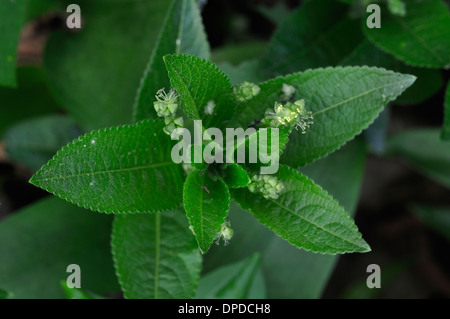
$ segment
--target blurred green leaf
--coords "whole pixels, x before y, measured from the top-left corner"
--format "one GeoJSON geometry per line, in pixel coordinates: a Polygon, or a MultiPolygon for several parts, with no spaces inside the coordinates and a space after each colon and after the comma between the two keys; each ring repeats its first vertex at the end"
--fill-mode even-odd
{"type": "Polygon", "coordinates": [[[0,136],[4,133],[5,129],[22,120],[36,116],[50,113],[58,110],[58,106],[50,94],[46,85],[46,79],[42,69],[33,67],[20,67],[17,69],[18,77],[18,88],[14,89],[0,87],[0,136]]]}
{"type": "Polygon", "coordinates": [[[264,77],[260,68],[260,62],[257,60],[249,60],[243,62],[237,66],[235,66],[227,62],[223,62],[218,64],[219,68],[228,76],[229,76],[231,81],[233,85],[237,85],[245,81],[256,83],[263,81],[264,77]]]}
{"type": "Polygon", "coordinates": [[[4,135],[5,150],[9,158],[22,164],[34,171],[38,170],[46,163],[65,145],[73,140],[82,133],[71,118],[60,115],[50,115],[48,116],[33,119],[22,122],[10,128],[4,135]]]}
{"type": "MultiPolygon", "coordinates": [[[[212,247],[208,254],[204,256],[204,266],[206,273],[223,265],[241,260],[248,257],[255,252],[260,252],[262,259],[262,263],[268,298],[316,298],[320,296],[339,256],[317,254],[298,249],[277,236],[261,224],[251,215],[233,204],[229,215],[234,234],[233,238],[227,246],[212,247]]],[[[360,185],[362,179],[365,154],[365,146],[362,139],[358,139],[346,145],[340,150],[327,157],[307,166],[302,170],[306,175],[331,193],[347,210],[352,212],[357,202],[360,185]]]]}
{"type": "Polygon", "coordinates": [[[207,59],[210,57],[209,44],[207,40],[197,3],[193,0],[175,0],[170,7],[166,16],[163,28],[156,45],[154,48],[146,69],[143,76],[134,107],[135,116],[135,120],[141,120],[147,118],[156,118],[156,112],[154,111],[153,104],[157,91],[162,88],[169,88],[170,84],[169,80],[163,59],[164,55],[185,53],[207,59]]]}
{"type": "Polygon", "coordinates": [[[194,297],[201,270],[201,257],[195,240],[190,230],[183,209],[176,210],[153,214],[117,215],[115,219],[111,244],[116,268],[125,298],[142,299],[160,299],[168,298],[185,299],[194,297]]]}
{"type": "Polygon", "coordinates": [[[262,60],[262,66],[268,74],[272,76],[301,71],[311,68],[334,66],[354,49],[363,37],[357,20],[351,20],[346,17],[348,7],[334,0],[323,0],[321,1],[309,1],[292,13],[277,29],[262,60]]]}
{"type": "Polygon", "coordinates": [[[13,298],[13,294],[7,291],[0,289],[0,299],[9,299],[13,298]]]}
{"type": "Polygon", "coordinates": [[[450,139],[450,83],[449,81],[446,91],[445,97],[444,114],[444,122],[441,135],[442,140],[449,141],[450,139]]]}
{"type": "Polygon", "coordinates": [[[450,188],[450,143],[444,142],[440,139],[440,129],[421,129],[403,132],[387,140],[386,151],[387,155],[398,155],[402,156],[421,172],[427,176],[450,188]]]}
{"type": "Polygon", "coordinates": [[[243,167],[238,164],[234,163],[229,163],[231,164],[227,164],[224,170],[223,175],[224,173],[223,179],[227,186],[231,188],[239,188],[244,187],[248,185],[250,181],[250,179],[247,173],[243,168],[243,167]]]}
{"type": "Polygon", "coordinates": [[[355,50],[339,64],[345,66],[349,65],[353,66],[362,65],[382,67],[390,70],[404,74],[411,74],[417,77],[416,81],[400,96],[395,101],[396,104],[417,104],[422,102],[429,98],[441,88],[443,84],[442,76],[439,70],[426,69],[409,66],[396,59],[392,56],[378,49],[377,47],[366,40],[359,45],[355,50]]]}
{"type": "Polygon", "coordinates": [[[183,175],[180,167],[172,161],[170,156],[172,145],[170,139],[163,131],[163,121],[148,119],[135,124],[94,131],[80,137],[60,150],[55,156],[32,177],[30,183],[77,205],[96,211],[108,213],[151,213],[174,208],[181,204],[182,196],[183,175]]]}
{"type": "MultiPolygon", "coordinates": [[[[61,105],[65,107],[77,122],[87,131],[132,122],[133,104],[141,76],[157,38],[170,2],[166,0],[154,0],[150,1],[132,0],[127,1],[119,0],[80,0],[75,2],[82,8],[83,28],[78,32],[68,33],[58,32],[52,35],[47,44],[44,59],[44,63],[49,75],[51,88],[61,105]]],[[[66,0],[65,3],[75,3],[71,0],[66,0]]]]}
{"type": "Polygon", "coordinates": [[[442,68],[450,66],[450,14],[448,6],[441,0],[411,0],[406,3],[406,9],[407,13],[405,17],[398,16],[389,14],[387,10],[382,10],[381,19],[381,28],[368,29],[365,19],[363,19],[363,29],[367,37],[376,45],[385,51],[408,64],[419,67],[438,68],[442,68]]]}
{"type": "Polygon", "coordinates": [[[60,286],[60,280],[66,280],[70,273],[65,272],[69,264],[79,264],[81,271],[81,283],[83,288],[98,293],[111,292],[119,289],[113,267],[109,243],[112,218],[108,216],[95,214],[56,198],[52,197],[37,202],[1,221],[0,226],[0,270],[0,286],[12,292],[15,298],[63,298],[64,294],[60,286]]]}
{"type": "Polygon", "coordinates": [[[212,53],[211,59],[213,63],[221,63],[226,62],[232,65],[238,65],[246,60],[250,59],[254,59],[260,56],[263,51],[267,48],[267,43],[262,41],[245,41],[247,42],[237,44],[229,45],[215,49],[212,53]]]}
{"type": "Polygon", "coordinates": [[[91,293],[89,293],[80,288],[69,288],[67,285],[66,281],[61,281],[61,286],[65,294],[67,299],[103,299],[102,297],[91,293]]]}
{"type": "Polygon", "coordinates": [[[16,64],[19,38],[25,18],[26,7],[28,0],[5,0],[0,2],[0,36],[1,40],[0,51],[0,86],[16,87],[16,64]]]}
{"type": "Polygon", "coordinates": [[[201,277],[196,294],[197,299],[265,299],[265,286],[260,263],[260,257],[257,252],[245,260],[225,266],[208,273],[201,277]]]}
{"type": "Polygon", "coordinates": [[[450,209],[446,208],[418,206],[413,206],[412,211],[426,224],[432,229],[446,238],[450,241],[450,209]]]}

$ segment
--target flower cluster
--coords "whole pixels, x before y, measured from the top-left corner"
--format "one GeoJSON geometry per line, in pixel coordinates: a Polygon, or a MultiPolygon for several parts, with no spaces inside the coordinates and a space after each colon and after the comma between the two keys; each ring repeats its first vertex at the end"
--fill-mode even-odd
{"type": "Polygon", "coordinates": [[[282,191],[285,189],[284,184],[280,181],[279,181],[277,177],[269,175],[255,175],[251,178],[251,182],[248,186],[249,191],[253,193],[259,192],[263,194],[266,199],[277,199],[282,191]]]}
{"type": "Polygon", "coordinates": [[[229,241],[232,237],[233,235],[233,231],[230,226],[230,223],[228,222],[224,222],[221,226],[221,230],[219,231],[217,239],[216,244],[219,244],[220,243],[220,239],[223,239],[224,241],[224,245],[227,245],[229,241]]]}
{"type": "Polygon", "coordinates": [[[260,87],[257,85],[253,83],[247,82],[249,81],[244,81],[244,82],[238,85],[233,88],[233,92],[236,98],[239,102],[245,102],[250,100],[254,97],[258,95],[260,92],[260,87]]]}
{"type": "Polygon", "coordinates": [[[313,124],[312,119],[313,119],[312,112],[306,111],[305,106],[305,101],[302,99],[294,102],[294,103],[288,102],[284,105],[275,101],[273,112],[270,108],[266,111],[264,120],[266,124],[272,127],[289,126],[297,129],[300,127],[304,135],[306,133],[306,129],[310,127],[311,124],[313,124]]]}
{"type": "Polygon", "coordinates": [[[167,94],[164,89],[160,89],[155,96],[156,100],[154,103],[154,108],[158,116],[164,118],[165,125],[164,130],[165,134],[171,135],[174,130],[179,127],[183,127],[184,123],[182,117],[176,117],[176,113],[178,109],[178,96],[172,88],[168,94],[167,94]]]}

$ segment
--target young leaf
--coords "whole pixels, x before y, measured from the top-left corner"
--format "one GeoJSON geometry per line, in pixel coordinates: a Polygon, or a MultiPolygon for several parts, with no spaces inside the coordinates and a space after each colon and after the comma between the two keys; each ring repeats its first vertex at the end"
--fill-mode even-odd
{"type": "Polygon", "coordinates": [[[265,285],[260,263],[260,257],[258,253],[254,253],[251,257],[239,262],[224,266],[218,269],[208,273],[200,279],[196,295],[196,299],[261,299],[265,298],[265,285]]]}
{"type": "Polygon", "coordinates": [[[141,80],[141,84],[136,99],[134,107],[134,116],[136,121],[148,118],[155,118],[156,114],[153,107],[153,103],[155,99],[155,95],[159,89],[164,88],[169,89],[170,85],[163,59],[164,55],[185,53],[209,59],[210,54],[209,47],[204,30],[198,6],[195,0],[174,0],[168,11],[166,18],[157,43],[154,48],[147,67],[141,80]]]}
{"type": "Polygon", "coordinates": [[[80,265],[81,272],[81,283],[83,288],[98,294],[120,290],[114,272],[112,258],[110,251],[110,240],[112,220],[110,216],[99,214],[93,214],[57,198],[52,197],[40,201],[25,208],[15,213],[0,223],[0,267],[0,283],[3,288],[13,293],[15,298],[63,298],[64,294],[59,283],[62,279],[66,280],[70,273],[66,272],[68,266],[72,264],[80,265]]]}
{"type": "Polygon", "coordinates": [[[4,136],[5,148],[8,157],[24,165],[30,169],[36,171],[49,161],[56,152],[68,143],[79,136],[81,132],[72,119],[68,117],[60,115],[50,115],[25,121],[13,127],[6,132],[4,136]]]}
{"type": "Polygon", "coordinates": [[[218,179],[214,181],[211,179],[206,171],[194,171],[189,174],[184,184],[183,197],[183,204],[193,232],[199,247],[203,254],[207,252],[211,244],[217,237],[225,220],[230,204],[230,197],[228,189],[222,180],[218,179]]]}
{"type": "Polygon", "coordinates": [[[380,67],[400,73],[413,75],[417,77],[417,80],[400,96],[395,101],[395,103],[404,104],[415,104],[420,103],[431,97],[434,94],[442,87],[443,83],[442,76],[439,70],[420,68],[409,66],[403,63],[392,56],[382,51],[370,42],[366,40],[359,45],[355,50],[339,64],[343,66],[363,66],[363,65],[380,67]]]}
{"type": "Polygon", "coordinates": [[[91,132],[79,138],[66,146],[31,178],[31,183],[75,204],[89,209],[107,213],[135,213],[156,212],[177,207],[181,201],[183,177],[180,167],[171,160],[171,140],[163,131],[163,122],[155,120],[145,120],[135,124],[91,132]]]}
{"type": "Polygon", "coordinates": [[[393,137],[387,141],[386,150],[386,155],[398,155],[402,156],[412,164],[416,168],[427,176],[450,188],[450,143],[444,142],[440,139],[440,129],[422,129],[420,130],[407,131],[393,137]]]}
{"type": "Polygon", "coordinates": [[[347,18],[347,6],[334,0],[324,0],[320,1],[310,1],[304,4],[283,21],[275,33],[267,51],[262,60],[262,65],[268,74],[273,76],[302,71],[311,68],[323,67],[336,64],[357,46],[362,37],[358,21],[347,18]]]}
{"type": "Polygon", "coordinates": [[[338,67],[312,70],[273,79],[260,84],[261,91],[258,95],[241,107],[233,123],[246,128],[254,120],[262,118],[265,110],[281,99],[283,84],[292,85],[296,90],[296,98],[305,99],[305,110],[312,111],[314,118],[314,123],[308,130],[307,135],[295,130],[289,137],[290,141],[280,161],[293,167],[301,167],[336,150],[370,125],[383,109],[386,104],[394,100],[415,81],[415,76],[405,75],[379,68],[359,67],[338,67]]]}
{"type": "Polygon", "coordinates": [[[232,88],[229,78],[219,69],[214,64],[196,57],[185,55],[171,55],[163,57],[171,83],[181,97],[181,107],[188,117],[194,120],[203,120],[203,125],[205,128],[212,127],[223,127],[226,122],[230,119],[234,112],[235,106],[235,102],[232,93],[232,88]],[[215,105],[212,116],[204,112],[206,106],[211,100],[215,105]]]}
{"type": "Polygon", "coordinates": [[[277,199],[267,199],[257,193],[251,193],[247,190],[232,190],[231,194],[233,198],[242,208],[250,211],[259,221],[291,244],[309,251],[331,254],[354,252],[367,252],[371,249],[362,238],[353,221],[348,214],[327,192],[300,173],[286,166],[281,166],[276,176],[284,185],[285,189],[277,199]]]}
{"type": "Polygon", "coordinates": [[[441,134],[441,139],[445,141],[449,141],[450,139],[450,81],[447,87],[445,97],[444,114],[444,122],[441,134]]]}
{"type": "Polygon", "coordinates": [[[77,33],[58,32],[52,35],[47,43],[44,58],[44,64],[50,80],[49,84],[54,94],[75,120],[85,131],[130,123],[132,120],[133,108],[132,108],[139,82],[164,20],[165,13],[170,4],[168,0],[154,0],[150,1],[134,0],[127,0],[125,6],[123,1],[99,0],[94,1],[84,0],[76,2],[82,7],[83,28],[77,33]]]}
{"type": "Polygon", "coordinates": [[[450,240],[450,210],[447,208],[434,208],[430,207],[414,206],[412,209],[414,213],[430,227],[439,233],[443,236],[450,240]]]}
{"type": "Polygon", "coordinates": [[[450,65],[450,14],[448,6],[442,0],[411,0],[406,3],[406,10],[407,14],[403,17],[389,14],[385,9],[381,15],[381,28],[376,28],[370,29],[366,26],[365,19],[363,19],[363,29],[367,37],[376,45],[388,53],[409,64],[420,67],[439,68],[443,68],[450,65]]]}
{"type": "Polygon", "coordinates": [[[45,75],[42,69],[33,67],[19,67],[17,71],[18,87],[15,89],[0,87],[0,110],[1,114],[0,119],[0,136],[10,126],[22,120],[35,116],[42,115],[57,111],[59,107],[50,94],[45,82],[45,75]]]}
{"type": "Polygon", "coordinates": [[[239,164],[231,163],[232,164],[227,164],[225,168],[224,173],[223,179],[227,186],[231,188],[239,188],[244,187],[248,185],[250,181],[249,177],[246,171],[239,164]]]}
{"type": "Polygon", "coordinates": [[[168,211],[151,215],[144,214],[132,215],[117,215],[115,218],[111,245],[117,272],[122,289],[126,298],[151,299],[177,298],[184,299],[194,297],[201,270],[201,257],[194,239],[188,227],[187,221],[182,210],[177,209],[172,211],[168,211]]]}
{"type": "MultiPolygon", "coordinates": [[[[204,257],[204,271],[208,272],[230,262],[236,262],[248,257],[255,252],[260,252],[262,259],[261,259],[267,290],[268,298],[319,298],[325,288],[331,274],[340,255],[328,255],[318,254],[299,249],[276,235],[256,220],[252,214],[246,212],[235,205],[231,205],[229,216],[234,235],[232,239],[227,246],[214,246],[204,257]],[[314,276],[311,275],[311,269],[314,269],[314,276]]],[[[302,172],[333,195],[349,212],[353,213],[356,206],[364,170],[364,160],[366,156],[366,148],[362,137],[350,142],[334,153],[303,168],[302,172]]]]}
{"type": "Polygon", "coordinates": [[[0,86],[16,87],[16,61],[18,48],[18,44],[22,26],[24,22],[27,3],[30,2],[27,0],[19,0],[15,1],[0,1],[0,35],[2,44],[0,47],[0,86]]]}

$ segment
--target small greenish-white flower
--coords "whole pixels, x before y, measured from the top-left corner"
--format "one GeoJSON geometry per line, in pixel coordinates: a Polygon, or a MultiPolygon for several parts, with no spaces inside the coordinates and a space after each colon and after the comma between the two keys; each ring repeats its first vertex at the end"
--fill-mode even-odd
{"type": "Polygon", "coordinates": [[[178,108],[178,97],[180,97],[176,94],[174,89],[171,89],[168,94],[166,93],[164,89],[160,89],[157,93],[155,97],[156,97],[156,101],[154,103],[154,108],[157,113],[158,117],[165,117],[170,116],[175,114],[178,108]]]}
{"type": "Polygon", "coordinates": [[[282,88],[282,93],[283,91],[282,98],[284,100],[289,100],[295,96],[296,91],[295,87],[292,86],[285,83],[283,83],[282,88]]]}
{"type": "Polygon", "coordinates": [[[260,87],[257,85],[253,83],[247,82],[249,81],[244,81],[244,82],[238,85],[233,88],[233,92],[236,98],[239,102],[245,102],[250,100],[256,96],[260,93],[260,87]]]}
{"type": "Polygon", "coordinates": [[[277,199],[282,192],[285,188],[283,183],[275,176],[269,175],[253,175],[250,183],[248,186],[249,191],[253,193],[257,193],[257,192],[261,193],[267,199],[277,199]]]}
{"type": "Polygon", "coordinates": [[[204,113],[207,115],[212,115],[214,111],[216,105],[214,101],[215,100],[209,100],[207,104],[204,109],[204,113]]]}
{"type": "Polygon", "coordinates": [[[224,245],[227,245],[231,239],[233,235],[233,231],[231,227],[229,222],[224,222],[221,226],[221,230],[219,231],[217,239],[216,244],[219,244],[221,238],[222,239],[224,240],[224,245]]]}
{"type": "Polygon", "coordinates": [[[307,129],[313,124],[312,119],[313,119],[312,112],[306,111],[305,106],[305,101],[302,99],[294,102],[295,103],[288,102],[284,105],[276,101],[272,112],[270,109],[266,110],[264,122],[271,127],[290,126],[297,129],[300,127],[304,135],[307,129]]]}

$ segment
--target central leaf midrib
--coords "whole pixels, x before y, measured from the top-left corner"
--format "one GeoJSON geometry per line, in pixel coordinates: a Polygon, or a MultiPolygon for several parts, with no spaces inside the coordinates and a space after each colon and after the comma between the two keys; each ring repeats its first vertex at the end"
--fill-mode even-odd
{"type": "Polygon", "coordinates": [[[65,179],[81,177],[86,177],[98,175],[103,174],[107,174],[119,172],[135,171],[140,170],[159,167],[167,166],[172,165],[177,165],[173,162],[160,162],[162,163],[157,163],[149,165],[138,166],[126,168],[108,170],[85,173],[69,175],[57,176],[46,178],[38,178],[34,180],[37,181],[45,181],[54,180],[65,179]]]}
{"type": "Polygon", "coordinates": [[[274,203],[278,206],[292,214],[309,223],[329,234],[346,242],[361,248],[365,248],[364,247],[358,244],[340,236],[315,223],[310,220],[305,218],[305,217],[298,214],[294,211],[287,207],[279,203],[272,199],[269,200],[274,203]]]}

